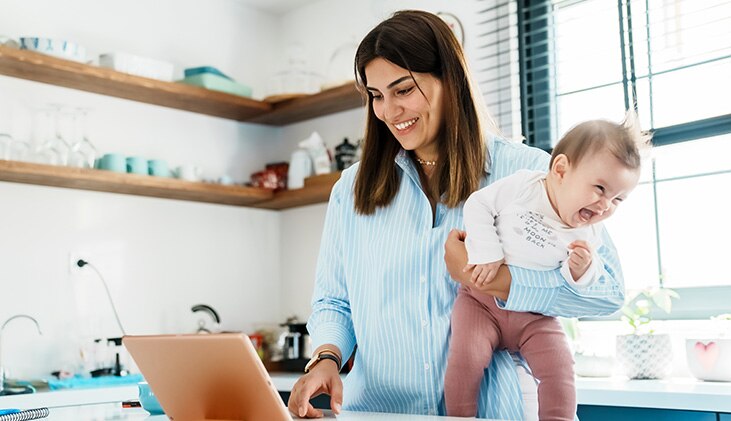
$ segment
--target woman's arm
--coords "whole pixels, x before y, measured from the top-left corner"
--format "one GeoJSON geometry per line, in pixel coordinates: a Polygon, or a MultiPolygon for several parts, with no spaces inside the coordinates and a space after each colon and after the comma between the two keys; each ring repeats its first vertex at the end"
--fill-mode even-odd
{"type": "MultiPolygon", "coordinates": [[[[487,293],[505,301],[502,307],[507,310],[540,313],[546,315],[568,317],[597,316],[612,314],[620,308],[624,301],[624,287],[622,274],[616,250],[605,229],[602,233],[602,246],[596,251],[602,262],[601,275],[597,281],[588,287],[578,287],[564,278],[558,269],[547,271],[540,271],[503,265],[487,293]]],[[[464,244],[465,232],[454,230],[449,234],[445,247],[445,261],[449,272],[453,279],[468,286],[470,274],[462,272],[466,258],[464,244]]]]}
{"type": "Polygon", "coordinates": [[[352,172],[348,178],[346,174],[334,185],[328,205],[317,264],[315,285],[312,300],[312,313],[308,321],[307,327],[312,339],[313,348],[317,348],[325,344],[335,345],[342,353],[341,357],[347,361],[355,346],[355,335],[351,315],[350,302],[342,265],[342,228],[341,219],[343,211],[343,198],[348,192],[348,187],[352,180],[352,172]]]}

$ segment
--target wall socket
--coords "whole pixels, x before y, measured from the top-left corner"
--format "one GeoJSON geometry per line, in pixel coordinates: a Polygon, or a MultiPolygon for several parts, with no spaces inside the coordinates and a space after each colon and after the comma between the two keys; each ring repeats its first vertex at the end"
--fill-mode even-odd
{"type": "Polygon", "coordinates": [[[82,268],[78,266],[77,261],[82,260],[89,261],[88,253],[84,252],[77,251],[73,251],[68,253],[68,270],[69,274],[74,274],[78,271],[82,269],[82,268]]]}

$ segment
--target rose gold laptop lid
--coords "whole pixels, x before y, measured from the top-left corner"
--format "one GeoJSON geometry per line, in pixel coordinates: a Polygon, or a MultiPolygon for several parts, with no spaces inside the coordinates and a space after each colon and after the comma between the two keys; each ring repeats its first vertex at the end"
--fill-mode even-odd
{"type": "Polygon", "coordinates": [[[170,420],[177,421],[221,420],[272,421],[288,421],[292,419],[248,337],[242,334],[227,333],[223,334],[134,336],[124,336],[123,342],[170,420]]]}

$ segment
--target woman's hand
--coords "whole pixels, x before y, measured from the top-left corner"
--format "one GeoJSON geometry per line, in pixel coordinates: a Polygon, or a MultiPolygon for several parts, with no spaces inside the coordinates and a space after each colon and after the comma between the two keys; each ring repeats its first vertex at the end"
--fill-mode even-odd
{"type": "Polygon", "coordinates": [[[445,245],[445,255],[444,257],[447,269],[452,279],[468,287],[472,285],[470,281],[472,276],[471,271],[464,271],[468,261],[466,248],[464,243],[466,236],[466,232],[456,229],[452,229],[449,233],[445,245]]]}
{"type": "MultiPolygon", "coordinates": [[[[445,245],[445,261],[448,271],[453,279],[466,287],[474,289],[471,280],[472,275],[470,271],[463,271],[468,262],[466,248],[464,243],[466,236],[466,232],[461,230],[453,229],[448,235],[445,245]]],[[[493,280],[487,285],[485,289],[480,289],[481,292],[491,295],[504,300],[507,300],[510,290],[511,278],[510,272],[507,266],[503,264],[499,269],[493,280]]]]}
{"type": "Polygon", "coordinates": [[[320,409],[315,409],[310,402],[310,399],[324,393],[330,395],[331,399],[331,407],[334,414],[339,414],[342,403],[342,392],[343,388],[342,381],[339,375],[336,362],[325,359],[319,362],[306,374],[300,377],[292,389],[288,403],[288,408],[291,413],[301,418],[319,418],[323,417],[323,413],[320,409]]]}

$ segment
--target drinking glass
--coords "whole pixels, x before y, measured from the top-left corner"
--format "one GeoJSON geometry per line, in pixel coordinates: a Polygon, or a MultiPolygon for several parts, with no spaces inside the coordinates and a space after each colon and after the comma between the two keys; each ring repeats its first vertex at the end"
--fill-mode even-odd
{"type": "Polygon", "coordinates": [[[88,133],[88,117],[89,109],[85,108],[77,108],[74,118],[74,122],[76,137],[72,142],[68,162],[69,166],[84,168],[93,168],[95,160],[98,155],[98,151],[91,142],[88,133]]]}

